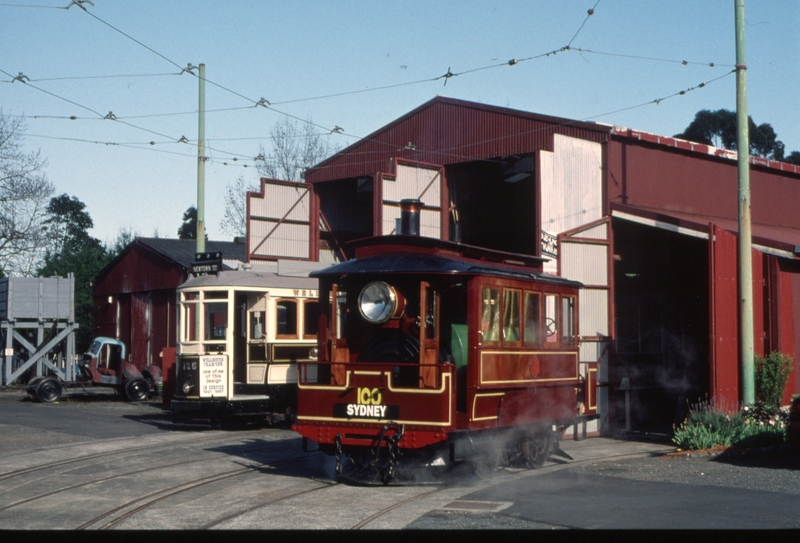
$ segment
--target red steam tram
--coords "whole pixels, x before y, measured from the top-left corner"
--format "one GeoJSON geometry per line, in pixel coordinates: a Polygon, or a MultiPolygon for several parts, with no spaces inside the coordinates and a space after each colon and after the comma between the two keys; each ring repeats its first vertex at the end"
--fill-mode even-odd
{"type": "Polygon", "coordinates": [[[499,463],[535,467],[543,465],[564,429],[597,416],[585,408],[584,383],[579,371],[578,290],[582,284],[541,272],[543,258],[505,253],[420,236],[414,201],[402,211],[402,234],[353,241],[355,258],[311,274],[320,280],[320,321],[318,329],[318,361],[298,362],[298,412],[294,430],[303,435],[303,450],[311,450],[309,440],[325,453],[336,458],[336,474],[362,482],[399,482],[411,480],[411,466],[446,466],[466,461],[476,470],[492,469],[499,463]]]}

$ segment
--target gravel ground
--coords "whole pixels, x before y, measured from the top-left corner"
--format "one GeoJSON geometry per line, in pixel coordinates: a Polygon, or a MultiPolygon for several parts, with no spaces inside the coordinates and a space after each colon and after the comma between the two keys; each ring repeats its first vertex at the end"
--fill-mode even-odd
{"type": "Polygon", "coordinates": [[[728,449],[723,451],[679,453],[655,457],[638,458],[622,461],[599,462],[570,468],[573,472],[625,478],[634,480],[710,485],[795,494],[800,494],[800,453],[787,445],[783,446],[744,450],[728,449]]]}

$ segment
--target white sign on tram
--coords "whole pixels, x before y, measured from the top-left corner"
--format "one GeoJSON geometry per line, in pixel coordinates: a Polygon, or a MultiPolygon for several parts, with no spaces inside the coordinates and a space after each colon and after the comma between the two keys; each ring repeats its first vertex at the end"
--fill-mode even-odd
{"type": "Polygon", "coordinates": [[[200,383],[200,397],[220,396],[225,397],[226,393],[227,380],[226,373],[226,357],[221,355],[214,356],[203,356],[199,357],[200,383]]]}

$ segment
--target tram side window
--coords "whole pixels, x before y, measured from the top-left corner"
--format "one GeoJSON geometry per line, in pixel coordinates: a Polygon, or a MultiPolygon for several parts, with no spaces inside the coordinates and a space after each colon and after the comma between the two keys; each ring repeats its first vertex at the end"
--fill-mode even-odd
{"type": "Polygon", "coordinates": [[[312,339],[317,335],[318,330],[319,305],[318,301],[309,301],[311,300],[305,302],[303,306],[304,312],[304,318],[303,335],[304,339],[312,339]]]}
{"type": "Polygon", "coordinates": [[[481,333],[483,342],[491,342],[500,340],[500,289],[484,287],[482,290],[482,300],[481,333]]]}
{"type": "Polygon", "coordinates": [[[558,332],[558,295],[545,295],[545,307],[546,343],[558,343],[559,339],[558,332]]]}
{"type": "Polygon", "coordinates": [[[562,297],[562,316],[563,320],[562,327],[562,339],[564,343],[574,343],[576,338],[575,323],[575,299],[572,297],[562,297]]]}
{"type": "Polygon", "coordinates": [[[520,291],[510,290],[505,290],[504,295],[503,338],[505,343],[520,343],[520,291]]]}
{"type": "Polygon", "coordinates": [[[282,300],[277,303],[277,336],[286,336],[297,337],[297,304],[295,301],[287,300],[282,300]]]}
{"type": "Polygon", "coordinates": [[[540,294],[532,292],[525,292],[524,319],[524,343],[526,347],[539,346],[541,339],[541,334],[540,330],[541,321],[540,294]]]}

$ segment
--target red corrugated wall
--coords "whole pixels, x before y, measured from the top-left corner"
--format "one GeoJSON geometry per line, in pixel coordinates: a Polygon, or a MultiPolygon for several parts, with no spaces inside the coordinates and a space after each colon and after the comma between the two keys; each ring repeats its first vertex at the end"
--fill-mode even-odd
{"type": "Polygon", "coordinates": [[[779,276],[779,287],[780,303],[778,313],[780,334],[777,348],[781,352],[794,358],[793,369],[783,397],[783,405],[789,405],[793,394],[800,393],[800,358],[798,350],[797,340],[800,336],[800,274],[798,270],[780,269],[779,276]]]}
{"type": "Polygon", "coordinates": [[[711,359],[710,380],[712,397],[724,407],[735,408],[739,401],[738,378],[738,300],[737,271],[737,237],[714,224],[710,230],[711,234],[710,249],[710,327],[711,343],[710,347],[711,359]]]}
{"type": "Polygon", "coordinates": [[[151,337],[151,292],[133,293],[131,297],[131,340],[129,345],[132,363],[138,368],[142,368],[150,363],[148,353],[151,337]]]}
{"type": "MultiPolygon", "coordinates": [[[[738,177],[736,161],[681,152],[628,139],[613,139],[607,145],[608,201],[636,206],[736,220],[738,216],[738,177]]],[[[773,169],[751,166],[751,209],[752,221],[758,224],[800,229],[800,214],[796,211],[800,198],[800,179],[792,174],[773,169]]]]}

